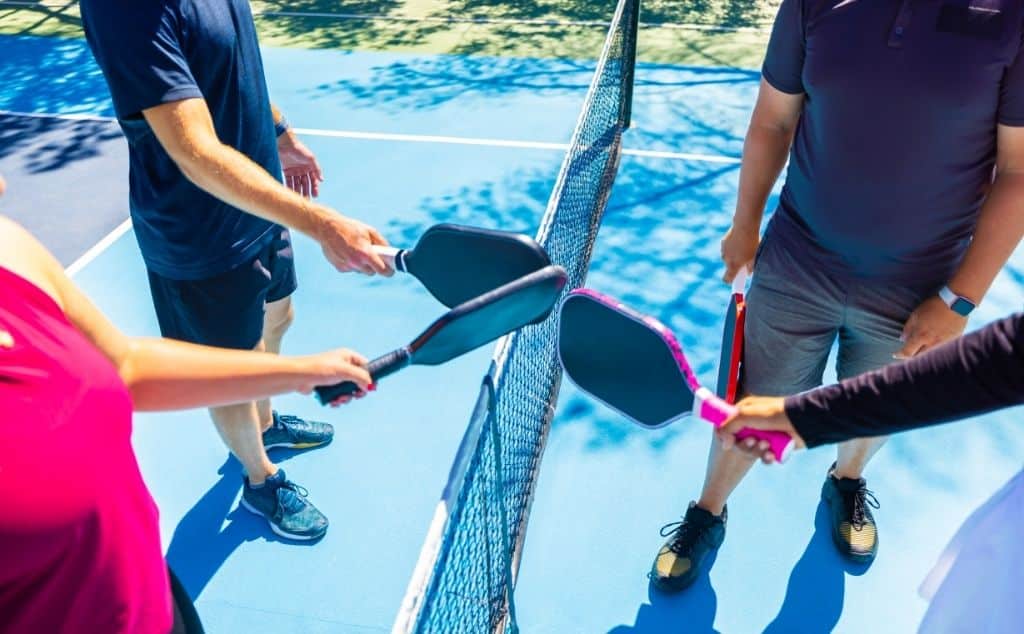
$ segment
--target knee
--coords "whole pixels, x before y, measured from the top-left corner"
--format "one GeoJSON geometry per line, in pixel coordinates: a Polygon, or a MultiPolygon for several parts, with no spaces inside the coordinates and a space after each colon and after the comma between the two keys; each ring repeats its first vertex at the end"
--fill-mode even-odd
{"type": "Polygon", "coordinates": [[[264,331],[265,337],[279,339],[286,333],[294,321],[295,317],[294,308],[289,301],[286,306],[281,307],[277,310],[272,311],[268,311],[264,331]]]}

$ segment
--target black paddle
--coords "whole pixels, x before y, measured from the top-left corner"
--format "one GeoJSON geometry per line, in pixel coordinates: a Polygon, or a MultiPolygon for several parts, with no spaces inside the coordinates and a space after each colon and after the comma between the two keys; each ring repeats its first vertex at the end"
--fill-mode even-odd
{"type": "Polygon", "coordinates": [[[548,254],[532,239],[521,234],[448,224],[439,224],[428,229],[411,249],[375,246],[374,250],[396,270],[414,275],[432,295],[447,307],[453,308],[485,293],[551,264],[548,254]]]}
{"type": "MultiPolygon", "coordinates": [[[[521,327],[542,321],[549,315],[567,282],[566,272],[560,266],[550,265],[457,306],[437,320],[409,344],[370,362],[368,370],[374,382],[409,365],[439,365],[469,352],[521,327]]],[[[318,387],[315,391],[320,403],[327,404],[358,391],[358,386],[350,381],[330,386],[318,387]]]]}

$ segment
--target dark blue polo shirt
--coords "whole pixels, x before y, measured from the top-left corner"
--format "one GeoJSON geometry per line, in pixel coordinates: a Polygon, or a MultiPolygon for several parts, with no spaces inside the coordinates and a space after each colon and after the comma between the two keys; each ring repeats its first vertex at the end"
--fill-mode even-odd
{"type": "Polygon", "coordinates": [[[272,239],[275,225],[222,202],[199,189],[184,176],[156,138],[140,112],[157,105],[190,98],[206,98],[219,140],[246,155],[278,179],[281,175],[271,109],[255,27],[248,0],[81,0],[80,6],[87,39],[109,85],[118,118],[130,147],[130,205],[135,232],[147,267],[161,276],[182,280],[207,278],[232,269],[251,259],[272,239]]]}
{"type": "Polygon", "coordinates": [[[1019,61],[1022,36],[1022,0],[784,0],[776,20],[763,69],[764,79],[780,91],[807,96],[798,126],[780,204],[767,233],[809,253],[830,271],[883,280],[942,282],[954,271],[970,239],[995,165],[997,124],[1024,127],[1024,62],[1019,61]]]}

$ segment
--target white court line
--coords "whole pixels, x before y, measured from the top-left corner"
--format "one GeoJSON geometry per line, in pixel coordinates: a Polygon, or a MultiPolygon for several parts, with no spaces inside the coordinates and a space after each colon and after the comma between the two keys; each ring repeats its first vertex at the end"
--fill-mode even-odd
{"type": "MultiPolygon", "coordinates": [[[[381,141],[446,144],[453,145],[565,151],[569,148],[568,143],[559,143],[449,136],[404,134],[304,128],[295,128],[296,133],[306,136],[381,141]]],[[[625,148],[622,153],[628,156],[726,164],[739,164],[742,160],[738,157],[719,155],[625,148]]],[[[93,115],[73,114],[46,114],[13,112],[0,110],[0,115],[6,115],[33,118],[49,118],[78,121],[114,122],[113,118],[93,115]]]]}
{"type": "MultiPolygon", "coordinates": [[[[351,131],[296,128],[298,134],[307,136],[420,143],[429,143],[472,146],[501,147],[566,151],[570,146],[566,143],[557,143],[464,137],[361,132],[351,131]]],[[[718,163],[739,164],[742,160],[736,157],[665,151],[632,149],[626,148],[622,153],[629,156],[718,163]]]]}
{"type": "Polygon", "coordinates": [[[66,274],[70,277],[74,277],[78,273],[107,249],[132,228],[131,218],[125,220],[65,269],[66,274]]]}
{"type": "MultiPolygon", "coordinates": [[[[556,143],[448,136],[399,134],[299,128],[295,128],[296,133],[307,136],[382,141],[445,144],[454,145],[566,151],[569,146],[565,143],[556,143]]],[[[727,164],[739,164],[742,160],[736,157],[652,150],[624,149],[622,154],[636,157],[727,164]]],[[[66,268],[68,276],[74,276],[132,228],[131,220],[127,219],[66,268]]],[[[113,122],[115,118],[86,114],[47,114],[0,111],[0,115],[80,121],[113,122]]]]}

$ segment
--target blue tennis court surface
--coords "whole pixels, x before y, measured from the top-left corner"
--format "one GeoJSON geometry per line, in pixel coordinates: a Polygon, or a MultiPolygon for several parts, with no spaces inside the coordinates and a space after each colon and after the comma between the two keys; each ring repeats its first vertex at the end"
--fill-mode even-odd
{"type": "MultiPolygon", "coordinates": [[[[757,468],[730,503],[729,535],[712,573],[684,595],[669,597],[648,592],[646,573],[660,542],[659,527],[679,517],[700,486],[709,436],[700,423],[681,423],[654,433],[631,427],[565,386],[541,471],[515,596],[521,632],[913,632],[926,606],[915,590],[943,546],[969,512],[1019,469],[1024,440],[1012,433],[1019,409],[967,425],[900,436],[868,469],[869,485],[879,497],[880,555],[869,571],[840,563],[816,513],[820,484],[832,457],[828,449],[799,456],[783,469],[757,468]]],[[[490,358],[486,348],[441,368],[413,369],[384,380],[374,396],[336,411],[297,395],[277,399],[278,409],[335,423],[337,440],[324,450],[274,456],[333,522],[326,539],[312,545],[287,544],[272,535],[263,521],[237,508],[241,476],[203,411],[136,416],[135,443],[146,479],[160,506],[164,545],[211,632],[389,632],[490,358]]],[[[594,67],[590,61],[409,55],[267,48],[265,59],[272,96],[320,159],[326,174],[321,201],[378,226],[396,244],[410,244],[431,223],[454,222],[533,233],[547,200],[594,67]]],[[[657,316],[674,328],[706,381],[713,379],[727,288],[719,282],[718,240],[729,224],[738,178],[737,158],[759,78],[754,70],[642,65],[638,71],[633,124],[587,284],[657,316]]],[[[117,133],[104,84],[82,40],[0,36],[0,111],[0,141],[0,170],[10,182],[0,208],[36,232],[68,266],[127,218],[126,149],[117,133]]],[[[410,278],[372,280],[334,274],[314,243],[300,236],[295,244],[301,286],[295,297],[298,318],[284,345],[286,353],[299,354],[344,344],[372,357],[405,342],[442,311],[410,278]]],[[[114,321],[131,334],[157,333],[139,252],[129,231],[81,267],[75,278],[114,321]]],[[[1024,253],[1019,250],[972,322],[975,326],[1019,308],[1024,286],[1024,253]]]]}

